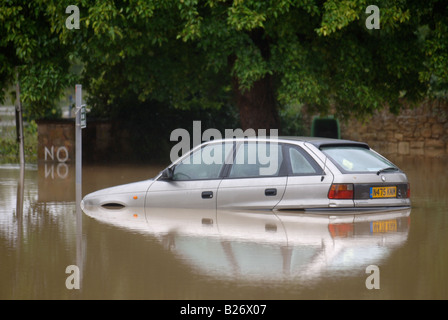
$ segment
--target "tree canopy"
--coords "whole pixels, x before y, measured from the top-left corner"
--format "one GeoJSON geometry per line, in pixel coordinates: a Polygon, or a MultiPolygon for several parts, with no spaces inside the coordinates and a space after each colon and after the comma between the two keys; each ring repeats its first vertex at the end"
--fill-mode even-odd
{"type": "Polygon", "coordinates": [[[4,90],[0,90],[0,102],[4,101],[7,91],[17,80],[16,78],[18,73],[21,86],[21,96],[30,112],[36,117],[51,116],[51,113],[55,113],[54,102],[65,88],[73,82],[74,78],[70,71],[70,62],[68,58],[71,48],[65,45],[59,40],[58,36],[52,29],[52,16],[48,14],[45,1],[26,2],[20,1],[2,1],[0,3],[0,87],[4,90]]]}
{"type": "Polygon", "coordinates": [[[134,103],[157,101],[176,108],[225,108],[232,104],[238,106],[242,128],[278,128],[278,110],[286,105],[303,104],[317,112],[327,112],[331,109],[339,116],[363,117],[386,105],[397,113],[402,101],[413,102],[427,97],[446,96],[448,85],[448,13],[446,0],[386,0],[377,1],[357,0],[265,0],[225,0],[110,0],[98,2],[89,0],[78,0],[80,18],[79,29],[68,29],[65,22],[69,15],[65,10],[72,2],[44,0],[26,2],[10,0],[0,0],[0,84],[5,89],[14,79],[14,67],[19,68],[25,106],[41,112],[53,104],[66,86],[79,80],[88,91],[91,106],[111,115],[119,108],[131,108],[134,103]],[[367,29],[365,20],[371,15],[365,11],[370,4],[379,8],[380,29],[367,29]],[[79,75],[70,71],[72,64],[80,64],[84,67],[79,75]]]}

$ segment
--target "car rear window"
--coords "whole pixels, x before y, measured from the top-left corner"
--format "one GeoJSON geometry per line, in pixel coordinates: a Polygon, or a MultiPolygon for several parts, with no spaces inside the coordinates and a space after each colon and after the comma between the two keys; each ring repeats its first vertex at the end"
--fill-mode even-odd
{"type": "Polygon", "coordinates": [[[392,163],[383,157],[371,150],[363,147],[347,146],[330,146],[328,147],[321,147],[321,150],[344,172],[377,172],[382,169],[389,167],[396,167],[392,163]]]}

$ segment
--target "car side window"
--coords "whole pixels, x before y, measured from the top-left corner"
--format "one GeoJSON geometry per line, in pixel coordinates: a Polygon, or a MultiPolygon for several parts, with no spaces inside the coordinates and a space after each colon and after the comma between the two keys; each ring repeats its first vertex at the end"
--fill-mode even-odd
{"type": "Polygon", "coordinates": [[[214,179],[219,178],[221,170],[222,169],[228,155],[232,152],[233,144],[231,143],[218,143],[207,145],[194,152],[188,157],[174,167],[173,180],[191,180],[214,179]]]}
{"type": "Polygon", "coordinates": [[[288,151],[291,168],[291,173],[294,175],[310,175],[321,174],[322,170],[315,161],[302,150],[297,147],[290,147],[288,151]]]}
{"type": "Polygon", "coordinates": [[[283,173],[283,162],[282,145],[277,143],[251,142],[244,142],[239,146],[229,174],[229,178],[238,178],[261,177],[278,176],[283,173]]]}

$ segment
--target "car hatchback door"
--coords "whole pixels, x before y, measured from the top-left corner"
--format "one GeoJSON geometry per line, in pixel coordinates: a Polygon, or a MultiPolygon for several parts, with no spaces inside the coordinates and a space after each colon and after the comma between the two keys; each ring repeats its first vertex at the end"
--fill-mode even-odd
{"type": "Polygon", "coordinates": [[[340,146],[334,145],[321,147],[322,151],[331,159],[343,174],[343,181],[336,181],[342,183],[356,181],[353,185],[353,198],[355,207],[406,206],[410,206],[410,192],[408,180],[406,174],[391,162],[387,159],[372,150],[367,146],[340,146]]]}
{"type": "Polygon", "coordinates": [[[217,207],[220,209],[273,209],[281,199],[284,193],[287,179],[284,164],[282,152],[282,145],[277,143],[270,143],[259,141],[245,141],[240,143],[237,147],[236,153],[227,175],[222,181],[218,189],[217,207]]]}

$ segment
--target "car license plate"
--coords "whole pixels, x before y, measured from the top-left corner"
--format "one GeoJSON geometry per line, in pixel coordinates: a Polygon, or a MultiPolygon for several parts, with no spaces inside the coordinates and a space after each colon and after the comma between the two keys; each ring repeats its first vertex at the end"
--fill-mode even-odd
{"type": "Polygon", "coordinates": [[[397,189],[396,185],[392,187],[371,187],[370,190],[370,198],[392,198],[396,197],[397,189]]]}
{"type": "Polygon", "coordinates": [[[397,220],[384,220],[382,221],[375,221],[371,222],[370,227],[371,233],[377,233],[396,232],[397,230],[397,220]]]}

